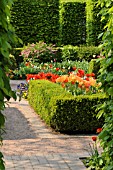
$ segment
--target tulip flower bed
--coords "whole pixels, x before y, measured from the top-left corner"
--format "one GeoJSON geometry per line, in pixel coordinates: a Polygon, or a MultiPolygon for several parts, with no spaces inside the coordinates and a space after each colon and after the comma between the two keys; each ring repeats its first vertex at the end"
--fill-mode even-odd
{"type": "Polygon", "coordinates": [[[89,94],[93,94],[103,92],[100,90],[101,84],[102,83],[97,83],[97,80],[95,78],[95,74],[93,73],[89,74],[85,74],[84,70],[80,70],[80,68],[77,73],[72,72],[70,75],[68,75],[60,76],[60,77],[56,79],[56,83],[58,83],[62,85],[62,87],[64,87],[67,91],[71,92],[74,96],[77,95],[84,94],[82,95],[89,94]]]}
{"type": "Polygon", "coordinates": [[[102,127],[104,121],[102,117],[99,121],[96,117],[97,113],[95,106],[94,108],[94,106],[101,103],[105,100],[105,96],[104,94],[100,94],[84,95],[74,96],[69,92],[68,92],[58,84],[45,80],[31,80],[29,83],[29,88],[28,99],[30,104],[46,123],[57,131],[68,133],[90,133],[95,132],[95,131],[98,127],[102,127]]]}
{"type": "Polygon", "coordinates": [[[60,63],[61,62],[56,62],[40,63],[42,64],[38,63],[26,62],[21,63],[21,64],[18,68],[14,70],[10,70],[8,73],[9,78],[12,79],[16,79],[14,80],[21,79],[26,79],[26,75],[29,74],[37,74],[41,72],[46,73],[51,72],[53,74],[62,75],[69,74],[71,72],[81,68],[81,69],[85,70],[86,73],[88,71],[89,63],[87,61],[83,60],[82,62],[78,61],[63,61],[60,63]]]}
{"type": "Polygon", "coordinates": [[[42,79],[49,80],[53,82],[56,82],[56,80],[59,76],[60,75],[49,73],[45,73],[41,72],[38,74],[29,74],[25,75],[27,76],[27,79],[26,79],[28,83],[30,80],[35,80],[40,79],[41,80],[42,79]]]}
{"type": "Polygon", "coordinates": [[[27,74],[27,81],[41,79],[49,80],[55,83],[59,83],[64,89],[65,87],[65,90],[71,92],[74,96],[82,94],[84,95],[85,94],[92,94],[99,93],[102,91],[99,89],[101,85],[100,81],[98,84],[95,78],[95,74],[93,73],[89,74],[85,74],[85,71],[80,69],[76,70],[76,68],[74,71],[69,73],[69,75],[64,75],[60,76],[56,74],[49,73],[45,73],[41,72],[38,74],[27,74]]]}

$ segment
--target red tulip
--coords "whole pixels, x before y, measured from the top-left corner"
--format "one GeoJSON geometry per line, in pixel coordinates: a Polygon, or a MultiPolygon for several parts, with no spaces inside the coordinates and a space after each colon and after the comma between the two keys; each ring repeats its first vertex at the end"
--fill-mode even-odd
{"type": "Polygon", "coordinates": [[[81,76],[84,76],[85,73],[84,70],[80,69],[78,69],[78,74],[79,72],[81,76]]]}
{"type": "Polygon", "coordinates": [[[90,76],[95,77],[95,74],[93,73],[90,74],[92,75],[90,76]]]}
{"type": "Polygon", "coordinates": [[[102,128],[99,128],[95,131],[98,133],[100,133],[102,130],[102,128]]]}
{"type": "Polygon", "coordinates": [[[56,71],[59,71],[60,69],[61,68],[56,68],[56,71]]]}
{"type": "Polygon", "coordinates": [[[96,141],[97,139],[96,135],[95,137],[94,135],[92,138],[93,141],[96,141]]]}
{"type": "Polygon", "coordinates": [[[77,70],[76,69],[76,67],[72,67],[73,71],[77,70]]]}

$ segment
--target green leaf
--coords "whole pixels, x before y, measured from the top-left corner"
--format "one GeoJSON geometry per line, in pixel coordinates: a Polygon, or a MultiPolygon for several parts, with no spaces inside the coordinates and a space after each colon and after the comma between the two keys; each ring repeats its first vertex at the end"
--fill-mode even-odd
{"type": "Polygon", "coordinates": [[[1,158],[0,160],[0,170],[5,170],[5,167],[4,162],[1,158]]]}
{"type": "Polygon", "coordinates": [[[4,88],[4,82],[1,76],[0,79],[0,87],[1,89],[4,88]]]}
{"type": "Polygon", "coordinates": [[[109,133],[105,130],[103,131],[99,134],[99,138],[104,139],[108,134],[109,133]]]}
{"type": "Polygon", "coordinates": [[[5,122],[5,118],[3,114],[0,112],[0,128],[3,127],[4,127],[5,122]]]}
{"type": "MultiPolygon", "coordinates": [[[[98,38],[101,38],[103,36],[103,32],[99,34],[98,38]]],[[[100,47],[100,46],[99,45],[99,47],[100,47]]]]}
{"type": "Polygon", "coordinates": [[[104,169],[107,170],[113,170],[113,165],[109,165],[111,166],[108,166],[104,169]]]}
{"type": "Polygon", "coordinates": [[[100,110],[97,115],[97,118],[100,119],[100,117],[104,114],[104,110],[100,110]]]}
{"type": "Polygon", "coordinates": [[[104,163],[102,158],[100,159],[99,160],[99,165],[102,165],[104,163]]]}
{"type": "Polygon", "coordinates": [[[107,93],[112,96],[113,96],[113,87],[109,87],[111,88],[108,88],[107,93]]]}
{"type": "Polygon", "coordinates": [[[11,97],[14,97],[12,98],[16,100],[17,98],[16,92],[12,91],[10,91],[9,94],[11,97]]]}
{"type": "Polygon", "coordinates": [[[4,100],[4,96],[1,90],[0,91],[0,101],[3,101],[4,100]]]}
{"type": "Polygon", "coordinates": [[[108,81],[108,82],[113,80],[113,72],[111,72],[107,74],[106,81],[108,81]]]}

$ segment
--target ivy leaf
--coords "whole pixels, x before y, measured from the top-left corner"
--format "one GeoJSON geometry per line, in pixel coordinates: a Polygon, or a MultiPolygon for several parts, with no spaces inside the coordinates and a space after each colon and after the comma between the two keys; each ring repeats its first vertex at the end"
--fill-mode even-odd
{"type": "Polygon", "coordinates": [[[1,89],[4,88],[4,82],[2,78],[0,76],[0,87],[1,89]]]}
{"type": "Polygon", "coordinates": [[[14,98],[12,99],[15,99],[16,101],[17,97],[16,92],[15,92],[11,90],[9,93],[10,96],[14,98]]]}
{"type": "Polygon", "coordinates": [[[0,91],[0,101],[4,100],[4,96],[1,90],[0,91]]]}
{"type": "Polygon", "coordinates": [[[106,137],[108,134],[109,133],[105,130],[103,131],[99,134],[99,138],[103,139],[106,138],[106,137]]]}
{"type": "Polygon", "coordinates": [[[99,34],[98,39],[102,37],[103,36],[103,32],[99,34]]]}
{"type": "Polygon", "coordinates": [[[97,115],[98,116],[96,116],[99,120],[100,118],[104,113],[104,110],[100,110],[97,115]]]}
{"type": "MultiPolygon", "coordinates": [[[[4,161],[1,157],[0,160],[0,170],[5,170],[4,161]]],[[[3,155],[1,155],[2,153],[0,151],[0,154],[3,158],[3,155]]]]}
{"type": "Polygon", "coordinates": [[[102,165],[104,163],[102,158],[101,160],[100,158],[99,163],[99,165],[102,165]]]}
{"type": "Polygon", "coordinates": [[[113,170],[113,165],[111,165],[106,167],[108,168],[105,170],[113,170]]]}
{"type": "Polygon", "coordinates": [[[113,80],[113,72],[111,72],[107,74],[106,81],[108,81],[108,82],[113,80]]]}
{"type": "Polygon", "coordinates": [[[4,110],[5,104],[4,106],[4,101],[0,101],[0,110],[4,110]]]}
{"type": "Polygon", "coordinates": [[[111,88],[108,88],[107,93],[112,96],[113,96],[113,87],[109,87],[111,88]]]}
{"type": "Polygon", "coordinates": [[[5,119],[4,115],[0,112],[0,127],[3,127],[5,123],[5,119]]]}

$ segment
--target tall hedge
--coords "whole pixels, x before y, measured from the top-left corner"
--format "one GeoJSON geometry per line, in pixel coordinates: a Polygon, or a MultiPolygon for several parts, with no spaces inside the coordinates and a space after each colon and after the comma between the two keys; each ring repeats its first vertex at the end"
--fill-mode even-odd
{"type": "Polygon", "coordinates": [[[69,44],[74,46],[77,45],[85,44],[86,42],[86,14],[85,10],[86,4],[84,1],[76,1],[72,2],[61,2],[60,7],[60,30],[61,44],[66,45],[68,45],[69,44]]]}
{"type": "Polygon", "coordinates": [[[99,34],[103,31],[104,25],[105,25],[104,22],[99,21],[101,20],[101,15],[100,17],[99,11],[101,10],[101,6],[99,4],[97,7],[97,0],[87,0],[87,4],[86,8],[87,18],[86,26],[87,32],[87,37],[86,41],[88,45],[92,45],[97,46],[101,43],[101,38],[98,38],[99,34]]]}
{"type": "Polygon", "coordinates": [[[93,28],[94,40],[95,44],[93,45],[97,45],[96,46],[100,44],[102,40],[102,38],[98,38],[99,36],[99,34],[101,34],[104,28],[105,24],[104,20],[102,23],[101,20],[101,15],[99,13],[100,10],[102,9],[100,5],[97,6],[97,0],[93,0],[94,5],[93,6],[93,28]]]}
{"type": "Polygon", "coordinates": [[[77,0],[71,1],[67,0],[63,0],[61,1],[60,10],[60,36],[62,40],[63,41],[61,41],[63,45],[77,45],[77,46],[85,44],[90,45],[98,46],[100,44],[101,40],[101,39],[98,38],[98,36],[101,32],[102,31],[105,23],[100,21],[101,17],[100,16],[98,13],[99,12],[101,8],[99,4],[97,7],[97,1],[95,0],[86,0],[88,1],[81,0],[83,1],[77,0]]]}
{"type": "Polygon", "coordinates": [[[14,27],[15,27],[16,33],[23,41],[24,44],[30,43],[37,42],[41,40],[47,43],[53,43],[57,44],[59,41],[59,0],[31,0],[33,1],[27,0],[16,0],[15,4],[13,5],[12,12],[11,22],[14,27]]]}

